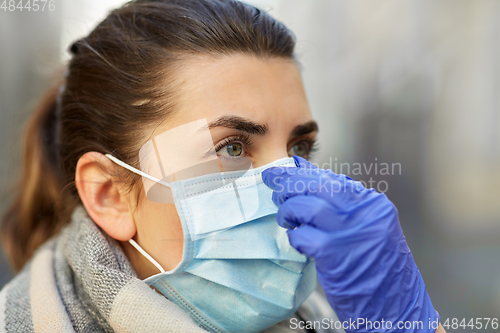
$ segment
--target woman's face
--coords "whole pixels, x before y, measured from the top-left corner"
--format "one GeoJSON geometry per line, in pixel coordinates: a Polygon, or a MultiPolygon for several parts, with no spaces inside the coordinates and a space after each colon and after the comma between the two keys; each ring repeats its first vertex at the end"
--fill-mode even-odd
{"type": "MultiPolygon", "coordinates": [[[[152,133],[152,137],[169,130],[202,119],[206,119],[216,152],[226,158],[245,156],[255,168],[287,156],[298,155],[307,158],[315,140],[317,127],[312,118],[304,90],[300,72],[292,60],[275,58],[263,59],[249,55],[237,54],[218,58],[196,56],[183,65],[178,74],[180,91],[176,106],[176,111],[170,116],[152,133]]],[[[140,196],[139,204],[133,215],[137,231],[135,239],[166,271],[175,268],[182,258],[183,234],[180,221],[174,204],[150,202],[143,191],[140,196]]],[[[140,278],[145,278],[159,272],[155,267],[126,242],[122,242],[125,251],[140,278]]],[[[182,141],[191,139],[179,137],[176,144],[182,147],[182,141]]],[[[186,157],[195,152],[185,151],[186,157]]]]}

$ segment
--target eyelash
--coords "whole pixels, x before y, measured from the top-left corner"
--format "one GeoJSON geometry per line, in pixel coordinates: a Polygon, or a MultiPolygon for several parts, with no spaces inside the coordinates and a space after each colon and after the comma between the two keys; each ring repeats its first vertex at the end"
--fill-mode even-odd
{"type": "MultiPolygon", "coordinates": [[[[243,144],[244,152],[246,147],[252,146],[252,142],[249,135],[243,134],[239,134],[237,135],[231,136],[224,139],[220,142],[214,147],[216,152],[219,152],[223,148],[231,143],[238,142],[243,144]]],[[[304,138],[295,142],[291,147],[300,143],[304,142],[308,144],[309,149],[307,154],[309,159],[315,152],[317,152],[319,148],[318,146],[318,142],[317,138],[314,139],[304,138]]]]}
{"type": "Polygon", "coordinates": [[[248,147],[252,145],[253,142],[250,140],[250,136],[246,134],[239,134],[224,139],[220,142],[214,147],[216,152],[217,152],[226,146],[232,143],[237,142],[242,143],[244,147],[248,147]]]}

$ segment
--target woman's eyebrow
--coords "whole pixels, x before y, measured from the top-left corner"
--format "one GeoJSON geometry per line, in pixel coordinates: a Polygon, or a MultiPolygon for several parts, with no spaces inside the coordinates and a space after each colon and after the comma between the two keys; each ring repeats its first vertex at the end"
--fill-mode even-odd
{"type": "Polygon", "coordinates": [[[217,127],[224,127],[239,130],[251,134],[265,135],[268,131],[268,124],[260,124],[248,119],[242,117],[236,116],[223,116],[208,125],[208,130],[217,127]]]}
{"type": "Polygon", "coordinates": [[[296,126],[292,131],[291,136],[300,136],[308,134],[319,130],[318,127],[317,123],[312,120],[308,122],[307,123],[296,126]]]}

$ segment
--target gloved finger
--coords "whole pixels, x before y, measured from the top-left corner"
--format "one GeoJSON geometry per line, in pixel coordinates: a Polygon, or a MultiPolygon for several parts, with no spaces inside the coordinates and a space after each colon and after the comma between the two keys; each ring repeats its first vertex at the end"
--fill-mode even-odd
{"type": "Polygon", "coordinates": [[[363,187],[361,183],[353,181],[342,175],[336,175],[336,179],[332,179],[329,175],[325,174],[290,175],[283,172],[280,176],[276,176],[273,181],[275,183],[273,189],[272,199],[276,206],[279,206],[288,199],[297,195],[316,196],[328,201],[332,205],[339,209],[345,209],[363,200],[370,192],[374,192],[363,187]]]}
{"type": "Polygon", "coordinates": [[[272,168],[265,169],[262,173],[262,179],[265,184],[270,188],[274,190],[285,178],[292,175],[297,175],[299,167],[270,167],[272,168]]]}
{"type": "MultiPolygon", "coordinates": [[[[294,167],[284,167],[280,166],[267,168],[262,173],[262,177],[263,181],[266,185],[272,189],[274,189],[280,182],[285,181],[291,176],[299,175],[300,176],[314,175],[317,176],[324,174],[324,175],[333,179],[337,179],[338,175],[329,170],[320,169],[305,159],[301,157],[297,156],[293,156],[296,166],[294,167]]],[[[350,180],[352,178],[346,177],[350,180]]]]}
{"type": "MultiPolygon", "coordinates": [[[[302,168],[306,169],[321,170],[322,173],[327,175],[335,179],[342,174],[338,174],[334,173],[331,169],[323,169],[318,167],[304,158],[299,156],[294,156],[291,157],[294,159],[296,166],[302,168]]],[[[348,180],[350,180],[356,182],[350,177],[346,175],[341,175],[343,176],[348,180]]]]}
{"type": "Polygon", "coordinates": [[[277,185],[282,182],[286,182],[290,177],[297,176],[313,176],[317,177],[322,176],[326,179],[330,179],[334,181],[338,180],[342,180],[346,181],[349,180],[355,183],[360,183],[355,181],[354,181],[348,176],[340,174],[336,174],[331,170],[320,169],[300,156],[293,156],[297,167],[270,167],[262,172],[262,180],[267,186],[274,190],[277,185]]]}
{"type": "Polygon", "coordinates": [[[340,230],[346,227],[345,218],[347,214],[336,211],[329,203],[322,199],[314,196],[303,196],[301,195],[290,198],[281,205],[277,213],[277,221],[279,225],[285,228],[292,229],[307,224],[328,231],[340,230]]]}
{"type": "Polygon", "coordinates": [[[322,230],[309,225],[304,225],[295,229],[291,229],[287,230],[287,232],[291,246],[295,248],[299,252],[315,258],[321,257],[322,252],[324,252],[325,244],[329,244],[331,238],[328,232],[322,230]]]}

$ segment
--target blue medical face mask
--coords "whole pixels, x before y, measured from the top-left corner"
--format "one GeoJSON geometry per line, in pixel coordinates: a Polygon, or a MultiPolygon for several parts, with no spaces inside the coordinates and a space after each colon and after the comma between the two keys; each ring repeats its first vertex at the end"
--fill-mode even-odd
{"type": "Polygon", "coordinates": [[[255,169],[210,174],[168,183],[150,176],[118,160],[110,155],[106,155],[116,163],[140,175],[170,188],[182,225],[184,240],[182,260],[175,269],[167,272],[133,240],[128,241],[160,270],[160,273],[144,280],[189,314],[199,326],[212,332],[259,332],[291,316],[312,292],[316,287],[316,274],[314,263],[294,249],[289,243],[286,231],[276,223],[277,209],[271,199],[272,192],[262,181],[261,174],[263,170],[275,166],[295,166],[293,158],[284,158],[255,169]]]}

